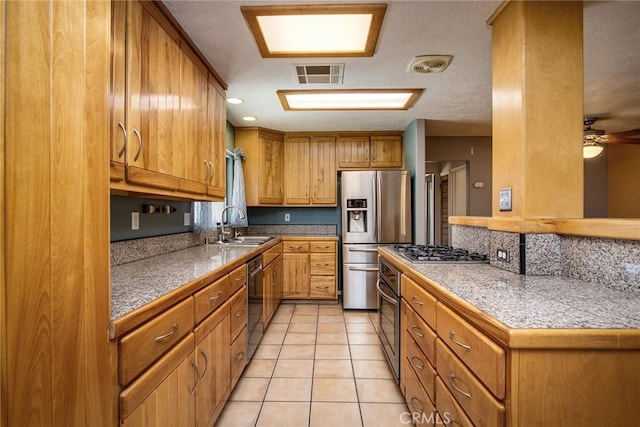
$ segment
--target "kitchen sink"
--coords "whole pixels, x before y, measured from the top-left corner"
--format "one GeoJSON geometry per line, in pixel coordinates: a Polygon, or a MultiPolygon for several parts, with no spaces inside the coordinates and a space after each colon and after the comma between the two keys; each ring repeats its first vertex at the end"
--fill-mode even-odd
{"type": "Polygon", "coordinates": [[[216,241],[216,244],[230,246],[258,246],[262,244],[266,243],[276,238],[272,236],[239,236],[239,237],[228,240],[224,242],[216,241]]]}

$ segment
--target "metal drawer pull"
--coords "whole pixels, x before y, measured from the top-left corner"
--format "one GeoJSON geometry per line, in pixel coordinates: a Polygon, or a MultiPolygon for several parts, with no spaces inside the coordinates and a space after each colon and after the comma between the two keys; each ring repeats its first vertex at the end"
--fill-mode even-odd
{"type": "Polygon", "coordinates": [[[325,263],[316,263],[317,266],[328,266],[331,264],[325,263]]]}
{"type": "Polygon", "coordinates": [[[328,289],[329,287],[330,286],[326,286],[320,287],[322,286],[317,286],[316,289],[328,289]]]}
{"type": "Polygon", "coordinates": [[[125,128],[122,122],[120,121],[118,121],[118,125],[119,127],[122,131],[124,135],[124,139],[122,147],[118,152],[118,158],[122,157],[123,153],[124,154],[127,143],[127,133],[125,128]]]}
{"type": "Polygon", "coordinates": [[[244,359],[245,355],[245,354],[246,353],[242,352],[240,353],[236,356],[235,361],[238,362],[244,359]]]}
{"type": "Polygon", "coordinates": [[[205,366],[203,371],[199,378],[199,379],[201,382],[204,378],[206,374],[208,367],[208,359],[206,353],[202,348],[203,347],[199,347],[199,352],[202,356],[203,357],[205,362],[205,366]]]}
{"type": "Polygon", "coordinates": [[[350,271],[354,271],[373,272],[377,272],[380,270],[377,268],[363,268],[351,267],[350,265],[349,270],[350,271]]]}
{"type": "Polygon", "coordinates": [[[450,331],[449,334],[449,338],[457,345],[468,351],[471,351],[471,346],[464,344],[460,342],[455,339],[455,335],[454,331],[450,331]]]}
{"type": "Polygon", "coordinates": [[[212,302],[218,299],[222,296],[222,292],[221,291],[215,296],[210,297],[209,300],[212,302]]]}
{"type": "Polygon", "coordinates": [[[197,366],[193,358],[191,360],[190,358],[190,363],[194,371],[194,383],[192,387],[189,389],[190,395],[194,395],[198,382],[198,378],[199,374],[197,366]]]}
{"type": "Polygon", "coordinates": [[[243,309],[241,310],[240,310],[235,313],[235,317],[239,317],[243,315],[245,312],[245,310],[243,309]]]}
{"type": "Polygon", "coordinates": [[[414,395],[410,400],[412,405],[413,405],[417,412],[418,412],[421,414],[422,414],[424,409],[424,405],[422,401],[416,397],[414,395]],[[416,400],[419,403],[419,408],[417,407],[418,405],[415,404],[416,400]]]}
{"type": "Polygon", "coordinates": [[[420,359],[414,356],[410,358],[410,360],[413,366],[417,368],[418,369],[423,370],[425,366],[423,361],[420,359]],[[422,363],[418,364],[414,361],[416,360],[422,363]]]}
{"type": "Polygon", "coordinates": [[[415,296],[412,296],[411,301],[412,299],[412,302],[421,306],[425,305],[424,304],[424,303],[418,300],[417,300],[415,296]]]}
{"type": "Polygon", "coordinates": [[[455,385],[454,381],[456,378],[454,374],[452,372],[449,377],[449,381],[450,385],[454,388],[455,391],[459,393],[465,397],[469,399],[471,399],[472,395],[462,390],[455,385]]]}
{"type": "Polygon", "coordinates": [[[137,138],[139,143],[138,150],[135,156],[134,157],[134,161],[137,161],[138,158],[141,153],[142,147],[142,140],[139,131],[135,128],[133,128],[133,132],[135,136],[136,135],[137,138]]]}
{"type": "Polygon", "coordinates": [[[169,333],[159,336],[155,337],[154,342],[159,343],[165,340],[174,334],[178,331],[179,327],[178,323],[174,323],[172,327],[172,329],[169,333]]]}
{"type": "Polygon", "coordinates": [[[421,338],[425,337],[423,336],[425,335],[417,331],[421,331],[421,329],[417,328],[416,325],[412,325],[411,330],[414,334],[421,338]]]}
{"type": "Polygon", "coordinates": [[[374,249],[361,249],[349,248],[349,252],[377,252],[377,249],[373,248],[374,249]]]}

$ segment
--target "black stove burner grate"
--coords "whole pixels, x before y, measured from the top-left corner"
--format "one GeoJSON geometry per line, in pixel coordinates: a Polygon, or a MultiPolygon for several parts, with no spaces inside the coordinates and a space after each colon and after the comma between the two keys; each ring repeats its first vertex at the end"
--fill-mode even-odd
{"type": "Polygon", "coordinates": [[[432,262],[457,262],[486,263],[489,261],[486,255],[468,251],[468,250],[446,246],[420,245],[402,246],[404,245],[396,245],[393,249],[411,261],[432,262]]]}

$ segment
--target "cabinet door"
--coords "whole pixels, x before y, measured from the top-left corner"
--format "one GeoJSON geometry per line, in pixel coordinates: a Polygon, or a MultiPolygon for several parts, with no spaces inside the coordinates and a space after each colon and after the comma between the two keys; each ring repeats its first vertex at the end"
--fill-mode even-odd
{"type": "Polygon", "coordinates": [[[305,253],[285,253],[283,256],[283,291],[282,298],[308,298],[310,289],[309,286],[309,256],[305,253]]]}
{"type": "Polygon", "coordinates": [[[273,311],[274,290],[273,286],[274,270],[274,262],[272,262],[265,267],[264,266],[263,275],[263,329],[266,330],[272,317],[273,311]]]}
{"type": "Polygon", "coordinates": [[[337,175],[336,152],[336,146],[335,137],[313,137],[311,140],[311,171],[310,175],[311,195],[311,204],[318,205],[337,205],[337,175]]]}
{"type": "Polygon", "coordinates": [[[174,129],[174,109],[179,92],[179,51],[177,43],[139,2],[129,2],[127,14],[127,78],[127,122],[126,179],[131,182],[148,186],[174,190],[178,188],[178,179],[174,174],[174,144],[177,136],[174,129]]]}
{"type": "Polygon", "coordinates": [[[338,140],[338,168],[369,168],[369,139],[368,135],[363,137],[340,137],[338,140]]]}
{"type": "Polygon", "coordinates": [[[401,168],[403,165],[403,161],[402,138],[399,136],[371,136],[371,168],[401,168]]]}
{"type": "Polygon", "coordinates": [[[283,257],[279,255],[274,261],[274,270],[275,274],[274,281],[275,281],[273,295],[273,306],[272,309],[274,314],[282,300],[283,290],[283,257]]]}
{"type": "MultiPolygon", "coordinates": [[[[310,176],[310,146],[309,137],[287,137],[285,144],[285,154],[284,158],[285,166],[285,186],[286,196],[285,203],[292,205],[308,205],[310,202],[309,190],[310,176]]],[[[314,157],[312,157],[314,165],[318,160],[314,157]]]]}
{"type": "Polygon", "coordinates": [[[284,181],[284,141],[269,135],[260,135],[260,155],[261,161],[259,165],[260,170],[259,177],[259,203],[268,204],[282,204],[284,201],[283,187],[284,181]]]}
{"type": "Polygon", "coordinates": [[[214,424],[230,394],[231,364],[230,358],[231,352],[230,327],[229,304],[225,304],[205,320],[196,330],[196,362],[199,372],[199,383],[196,390],[196,426],[210,426],[214,424]]]}
{"type": "Polygon", "coordinates": [[[124,180],[124,157],[127,139],[126,134],[125,107],[125,97],[126,47],[125,43],[126,35],[126,3],[117,1],[111,3],[112,13],[112,43],[111,66],[110,94],[111,116],[111,154],[110,177],[111,181],[120,181],[124,180]]]}
{"type": "Polygon", "coordinates": [[[180,58],[180,131],[184,156],[181,173],[180,190],[192,193],[204,195],[207,191],[207,184],[211,171],[211,167],[208,161],[207,123],[208,119],[207,109],[208,103],[208,87],[207,76],[199,66],[195,57],[187,47],[183,45],[180,58]]]}
{"type": "Polygon", "coordinates": [[[207,185],[207,195],[222,198],[225,196],[226,182],[226,161],[225,157],[226,141],[226,100],[224,95],[218,92],[213,84],[209,81],[208,86],[208,121],[207,126],[208,138],[208,160],[211,168],[207,185]]]}

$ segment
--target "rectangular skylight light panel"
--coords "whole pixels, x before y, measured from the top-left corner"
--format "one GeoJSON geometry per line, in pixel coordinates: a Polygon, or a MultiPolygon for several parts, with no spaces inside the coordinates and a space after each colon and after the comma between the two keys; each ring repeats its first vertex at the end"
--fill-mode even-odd
{"type": "Polygon", "coordinates": [[[413,106],[423,91],[422,89],[402,89],[396,90],[391,89],[387,90],[345,90],[323,91],[278,91],[278,95],[285,110],[405,110],[413,106]]]}

